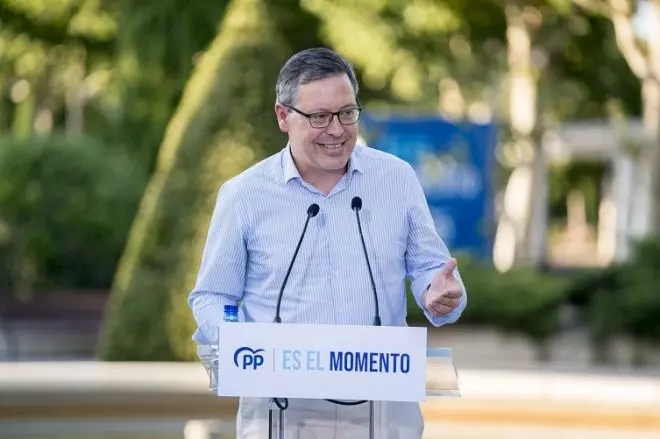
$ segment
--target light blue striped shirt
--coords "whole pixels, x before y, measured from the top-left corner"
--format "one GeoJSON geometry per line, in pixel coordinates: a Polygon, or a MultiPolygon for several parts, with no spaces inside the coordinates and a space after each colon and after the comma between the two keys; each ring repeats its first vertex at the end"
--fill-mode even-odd
{"type": "Polygon", "coordinates": [[[460,306],[451,313],[441,318],[432,317],[421,304],[421,297],[436,272],[450,256],[446,246],[437,233],[421,186],[413,169],[409,164],[390,154],[357,144],[350,159],[348,171],[329,194],[325,194],[303,181],[291,157],[289,146],[224,183],[219,191],[196,283],[188,302],[198,326],[193,338],[199,344],[216,343],[217,335],[214,325],[223,319],[223,305],[240,303],[239,317],[242,321],[273,322],[278,294],[304,225],[309,205],[316,202],[321,210],[310,221],[283,295],[280,314],[283,323],[340,324],[371,325],[374,319],[374,298],[354,212],[351,208],[352,197],[359,196],[363,202],[360,218],[378,295],[382,325],[407,326],[405,282],[409,277],[416,302],[434,326],[456,322],[465,307],[467,296],[463,294],[460,306]]]}

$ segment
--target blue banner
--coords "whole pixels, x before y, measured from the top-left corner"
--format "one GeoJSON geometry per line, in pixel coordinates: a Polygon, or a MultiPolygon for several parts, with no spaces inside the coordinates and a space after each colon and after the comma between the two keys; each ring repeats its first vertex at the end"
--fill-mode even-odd
{"type": "Polygon", "coordinates": [[[424,190],[438,232],[452,252],[459,250],[467,252],[480,259],[490,258],[492,253],[493,219],[493,183],[492,178],[497,132],[494,124],[454,123],[435,117],[410,116],[405,117],[364,114],[361,120],[361,133],[368,146],[390,153],[410,163],[415,170],[424,190]]]}

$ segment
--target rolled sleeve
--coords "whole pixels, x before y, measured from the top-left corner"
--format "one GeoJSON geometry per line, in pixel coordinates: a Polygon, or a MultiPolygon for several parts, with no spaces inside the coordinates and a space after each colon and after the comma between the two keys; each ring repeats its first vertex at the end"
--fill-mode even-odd
{"type": "Polygon", "coordinates": [[[198,327],[192,339],[199,344],[217,343],[217,323],[223,319],[224,304],[236,305],[242,297],[244,289],[247,258],[245,225],[241,213],[234,180],[230,180],[220,188],[212,216],[196,283],[188,298],[188,303],[198,327]]]}
{"type": "Polygon", "coordinates": [[[408,167],[408,195],[406,201],[406,206],[408,229],[406,260],[406,266],[407,274],[411,281],[411,290],[417,304],[432,325],[437,326],[456,322],[460,317],[467,304],[467,293],[457,268],[455,272],[456,278],[460,281],[463,292],[459,306],[449,314],[441,317],[435,317],[426,309],[422,300],[424,293],[430,284],[436,272],[440,270],[451,256],[446,245],[437,232],[422,188],[413,169],[408,167]]]}

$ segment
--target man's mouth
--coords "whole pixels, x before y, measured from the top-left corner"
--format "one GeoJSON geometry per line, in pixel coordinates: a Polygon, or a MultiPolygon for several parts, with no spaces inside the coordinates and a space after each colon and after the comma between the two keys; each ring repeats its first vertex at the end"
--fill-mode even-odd
{"type": "Polygon", "coordinates": [[[345,141],[341,142],[336,142],[332,143],[326,142],[320,143],[322,142],[318,142],[318,145],[325,149],[330,151],[339,149],[344,145],[345,141]]]}

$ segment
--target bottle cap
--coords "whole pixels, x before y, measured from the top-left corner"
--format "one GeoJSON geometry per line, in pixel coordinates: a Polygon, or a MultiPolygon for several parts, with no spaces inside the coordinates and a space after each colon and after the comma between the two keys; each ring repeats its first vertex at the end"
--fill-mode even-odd
{"type": "Polygon", "coordinates": [[[238,306],[234,305],[224,305],[224,312],[227,313],[238,313],[238,306]]]}

